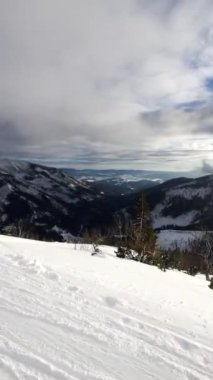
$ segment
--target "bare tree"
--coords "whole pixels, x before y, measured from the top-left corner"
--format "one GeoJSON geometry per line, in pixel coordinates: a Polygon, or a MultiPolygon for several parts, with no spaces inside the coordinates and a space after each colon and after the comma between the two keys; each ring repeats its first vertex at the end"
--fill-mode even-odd
{"type": "Polygon", "coordinates": [[[30,219],[28,220],[24,220],[20,219],[15,222],[14,223],[3,228],[3,232],[10,235],[22,238],[32,238],[36,237],[35,234],[35,232],[33,232],[32,224],[30,219]]]}
{"type": "Polygon", "coordinates": [[[92,245],[93,249],[92,255],[97,254],[95,253],[99,253],[102,251],[99,248],[99,246],[103,240],[103,238],[100,232],[99,231],[94,229],[95,230],[86,230],[83,235],[83,238],[86,243],[92,245]]]}

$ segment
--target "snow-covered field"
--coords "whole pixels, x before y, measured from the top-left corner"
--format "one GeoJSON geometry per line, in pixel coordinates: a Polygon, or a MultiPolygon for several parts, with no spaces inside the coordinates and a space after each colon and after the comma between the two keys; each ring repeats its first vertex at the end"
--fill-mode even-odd
{"type": "Polygon", "coordinates": [[[202,276],[193,277],[174,271],[162,272],[154,267],[116,258],[111,247],[103,247],[103,255],[93,257],[88,246],[79,246],[75,250],[73,245],[58,243],[45,243],[0,236],[0,380],[75,380],[144,380],[148,379],[163,380],[213,380],[213,291],[208,288],[207,284],[202,276]]]}

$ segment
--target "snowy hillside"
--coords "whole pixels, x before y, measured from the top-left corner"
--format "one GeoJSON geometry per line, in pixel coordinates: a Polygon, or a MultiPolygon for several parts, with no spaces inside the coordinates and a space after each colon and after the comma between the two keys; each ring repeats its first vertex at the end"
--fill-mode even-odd
{"type": "Polygon", "coordinates": [[[91,186],[68,175],[61,170],[30,163],[24,162],[4,160],[0,160],[0,229],[12,235],[17,235],[17,224],[22,223],[29,234],[27,236],[36,236],[41,239],[50,240],[62,240],[66,234],[78,235],[80,231],[95,227],[106,226],[112,222],[114,213],[129,204],[129,198],[114,196],[108,197],[102,194],[99,189],[95,189],[91,186]]]}
{"type": "Polygon", "coordinates": [[[78,226],[77,221],[80,214],[86,217],[82,211],[82,208],[89,209],[91,203],[96,202],[100,196],[82,183],[59,170],[29,163],[23,162],[4,160],[0,160],[0,227],[5,229],[22,221],[28,225],[29,229],[33,227],[36,234],[43,238],[45,233],[47,238],[57,237],[55,232],[56,228],[63,231],[70,226],[70,230],[67,232],[72,232],[73,219],[78,226]]]}
{"type": "Polygon", "coordinates": [[[167,228],[188,228],[205,226],[212,230],[213,226],[212,216],[213,210],[213,175],[206,176],[191,180],[187,178],[182,178],[170,180],[147,191],[147,197],[151,210],[152,222],[154,229],[167,228]]]}
{"type": "Polygon", "coordinates": [[[92,256],[88,246],[78,246],[76,250],[74,246],[67,244],[38,242],[0,236],[0,327],[1,331],[0,348],[0,380],[144,380],[149,379],[162,380],[209,380],[213,378],[213,291],[209,289],[202,276],[191,277],[182,273],[172,271],[162,272],[155,267],[115,258],[114,248],[104,247],[102,256],[92,256]]]}

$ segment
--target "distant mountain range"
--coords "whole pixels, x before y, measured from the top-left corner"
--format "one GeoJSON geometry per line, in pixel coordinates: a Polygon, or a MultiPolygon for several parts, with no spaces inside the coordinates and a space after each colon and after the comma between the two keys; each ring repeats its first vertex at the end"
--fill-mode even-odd
{"type": "MultiPolygon", "coordinates": [[[[114,169],[85,169],[63,168],[63,171],[72,176],[81,180],[92,181],[97,181],[117,178],[121,179],[125,181],[140,181],[138,180],[158,181],[162,182],[168,180],[172,178],[178,178],[183,176],[183,172],[176,171],[160,171],[148,170],[114,169]]],[[[197,177],[202,173],[199,171],[192,171],[190,172],[185,172],[184,176],[192,178],[197,177]]]]}
{"type": "Polygon", "coordinates": [[[153,175],[153,179],[136,176],[132,179],[132,174],[121,171],[120,176],[118,172],[108,171],[107,176],[103,179],[101,172],[98,180],[91,176],[91,171],[83,175],[71,176],[68,172],[61,169],[56,169],[26,162],[1,160],[0,165],[0,231],[7,233],[16,227],[21,221],[39,237],[50,240],[61,240],[70,234],[78,235],[88,228],[97,228],[104,230],[113,224],[115,213],[120,212],[130,213],[139,195],[143,191],[146,195],[151,212],[153,227],[159,229],[171,228],[176,229],[198,229],[204,226],[213,230],[213,175],[193,179],[182,177],[168,180],[162,183],[163,179],[153,175]]]}
{"type": "Polygon", "coordinates": [[[138,180],[127,180],[122,177],[113,177],[106,179],[93,181],[84,179],[85,184],[86,183],[91,185],[89,186],[95,191],[101,193],[99,194],[124,196],[125,195],[138,193],[156,186],[162,182],[162,181],[157,179],[155,180],[144,179],[138,180]]]}

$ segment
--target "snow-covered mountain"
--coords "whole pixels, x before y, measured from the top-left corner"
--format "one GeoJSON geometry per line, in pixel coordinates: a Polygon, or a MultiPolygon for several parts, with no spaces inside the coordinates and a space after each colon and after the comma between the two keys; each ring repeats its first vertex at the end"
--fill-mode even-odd
{"type": "Polygon", "coordinates": [[[65,232],[77,235],[82,227],[101,225],[109,220],[112,216],[114,211],[121,206],[119,202],[106,202],[102,194],[87,184],[68,175],[61,170],[23,162],[3,160],[0,163],[0,213],[1,229],[4,230],[15,226],[21,221],[42,238],[57,239],[65,232]]]}
{"type": "Polygon", "coordinates": [[[41,239],[56,240],[60,240],[69,235],[77,235],[89,228],[98,228],[102,230],[113,224],[114,214],[121,209],[125,209],[134,204],[137,194],[136,190],[123,195],[118,192],[108,190],[106,185],[106,191],[92,182],[81,181],[67,174],[62,170],[25,162],[4,160],[0,160],[0,230],[5,233],[17,234],[17,224],[22,224],[22,228],[26,229],[30,232],[30,236],[34,236],[41,239]]]}
{"type": "Polygon", "coordinates": [[[118,259],[114,253],[114,248],[102,247],[102,254],[98,256],[91,256],[91,247],[83,245],[75,248],[72,244],[38,242],[4,236],[0,236],[0,380],[7,380],[159,380],[211,380],[213,376],[213,293],[202,275],[194,277],[175,271],[162,272],[158,268],[132,261],[118,259]]]}
{"type": "Polygon", "coordinates": [[[151,211],[153,227],[157,229],[160,228],[181,228],[186,229],[204,227],[208,227],[209,229],[213,229],[213,175],[202,177],[195,179],[181,178],[168,181],[154,188],[147,191],[147,198],[151,207],[151,211]]]}
{"type": "Polygon", "coordinates": [[[198,229],[203,226],[213,229],[213,176],[201,177],[197,179],[181,178],[173,179],[157,185],[156,181],[129,181],[116,177],[99,181],[81,181],[67,174],[62,170],[19,161],[0,160],[0,229],[4,232],[14,234],[14,230],[20,222],[24,224],[24,228],[31,230],[33,235],[43,239],[61,240],[67,234],[79,235],[80,231],[93,227],[103,229],[110,227],[114,220],[114,214],[120,210],[127,210],[130,214],[134,207],[137,199],[142,190],[145,192],[151,211],[153,227],[157,229],[167,228],[198,229]]]}
{"type": "Polygon", "coordinates": [[[93,188],[94,190],[106,195],[116,195],[121,196],[138,193],[155,186],[161,183],[166,179],[170,178],[171,174],[162,172],[149,171],[141,170],[87,170],[67,169],[63,169],[65,173],[67,173],[84,182],[93,188]]]}

